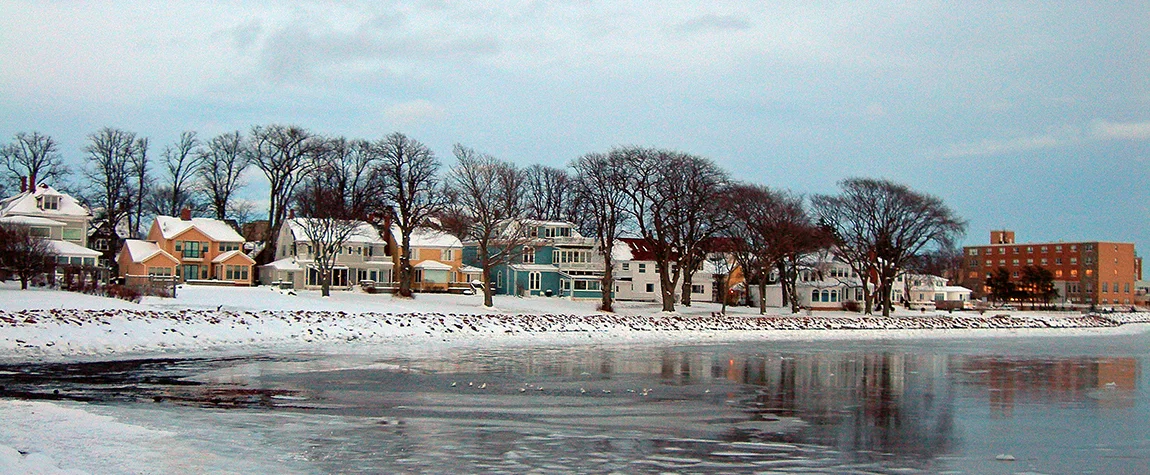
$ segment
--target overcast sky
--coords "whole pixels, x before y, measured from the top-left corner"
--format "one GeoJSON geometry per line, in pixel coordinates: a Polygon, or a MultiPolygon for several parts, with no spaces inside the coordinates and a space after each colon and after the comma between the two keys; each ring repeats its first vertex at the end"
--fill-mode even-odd
{"type": "Polygon", "coordinates": [[[1134,242],[1144,256],[1150,245],[1150,6],[1145,1],[1067,2],[809,2],[443,1],[383,2],[113,2],[0,0],[0,138],[7,143],[17,131],[37,131],[56,137],[68,162],[80,165],[87,134],[109,125],[150,137],[155,155],[185,129],[207,136],[269,123],[295,123],[318,133],[375,139],[399,130],[429,145],[448,166],[452,144],[460,143],[517,163],[562,166],[577,156],[621,144],[664,146],[712,158],[740,179],[807,193],[834,192],[838,180],[853,176],[886,177],[939,196],[970,222],[965,244],[987,243],[991,228],[1014,228],[1020,241],[1107,240],[1134,242]]]}

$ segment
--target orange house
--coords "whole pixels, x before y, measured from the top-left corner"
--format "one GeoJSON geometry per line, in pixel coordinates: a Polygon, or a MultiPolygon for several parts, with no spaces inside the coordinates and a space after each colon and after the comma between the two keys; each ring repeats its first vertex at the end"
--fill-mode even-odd
{"type": "Polygon", "coordinates": [[[159,248],[155,243],[132,239],[127,239],[122,247],[117,259],[121,277],[134,278],[151,276],[168,277],[173,276],[179,263],[175,257],[159,248]]]}
{"type": "Polygon", "coordinates": [[[179,217],[157,216],[149,231],[147,240],[153,243],[161,250],[178,260],[174,274],[182,281],[207,281],[221,283],[228,282],[234,285],[252,285],[252,268],[255,262],[243,252],[244,238],[230,226],[222,221],[206,218],[191,218],[190,211],[185,209],[179,217]]]}

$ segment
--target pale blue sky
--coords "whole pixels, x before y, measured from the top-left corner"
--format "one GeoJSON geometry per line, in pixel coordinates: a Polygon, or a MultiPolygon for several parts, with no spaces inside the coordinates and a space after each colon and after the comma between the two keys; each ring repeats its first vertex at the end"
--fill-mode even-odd
{"type": "Polygon", "coordinates": [[[1150,10],[1148,2],[741,2],[503,1],[481,2],[105,2],[0,0],[0,136],[6,143],[15,132],[36,130],[57,137],[69,162],[80,163],[86,135],[106,125],[150,136],[156,153],[185,129],[207,136],[267,123],[294,123],[320,133],[373,139],[398,130],[425,142],[448,164],[451,144],[458,142],[521,164],[563,165],[581,154],[623,144],[669,147],[713,158],[738,178],[807,193],[833,192],[838,179],[859,175],[891,178],[939,196],[970,222],[966,244],[986,243],[990,228],[1014,228],[1020,240],[1109,240],[1134,242],[1143,256],[1150,247],[1150,10]]]}

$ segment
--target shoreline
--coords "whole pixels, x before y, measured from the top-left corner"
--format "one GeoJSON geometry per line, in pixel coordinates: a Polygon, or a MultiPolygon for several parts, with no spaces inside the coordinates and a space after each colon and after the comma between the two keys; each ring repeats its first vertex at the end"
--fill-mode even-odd
{"type": "Polygon", "coordinates": [[[989,337],[1063,337],[1129,334],[1150,331],[1149,312],[1079,315],[1041,314],[980,316],[967,314],[888,317],[827,315],[756,316],[747,315],[691,316],[669,314],[639,315],[594,314],[584,315],[533,313],[503,314],[473,314],[418,312],[388,313],[328,311],[278,311],[90,309],[49,309],[37,310],[0,311],[0,361],[7,363],[210,355],[289,353],[407,354],[430,353],[455,348],[522,346],[700,344],[770,341],[955,339],[989,337]]]}

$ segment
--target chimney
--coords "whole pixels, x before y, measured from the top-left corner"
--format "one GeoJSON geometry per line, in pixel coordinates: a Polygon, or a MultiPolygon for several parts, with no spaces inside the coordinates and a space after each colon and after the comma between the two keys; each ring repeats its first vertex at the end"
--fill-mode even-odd
{"type": "Polygon", "coordinates": [[[1001,230],[999,231],[991,231],[991,244],[1015,244],[1015,232],[1008,230],[1001,230]]]}
{"type": "Polygon", "coordinates": [[[294,208],[289,208],[289,214],[288,219],[295,219],[295,212],[294,208]]]}
{"type": "Polygon", "coordinates": [[[180,219],[184,221],[190,221],[191,219],[191,210],[187,207],[185,207],[181,210],[180,215],[180,219]]]}
{"type": "Polygon", "coordinates": [[[28,185],[28,177],[26,176],[21,176],[21,193],[27,192],[29,188],[28,185]]]}
{"type": "Polygon", "coordinates": [[[30,174],[28,181],[28,191],[35,192],[37,185],[37,179],[38,177],[34,174],[30,174]]]}

